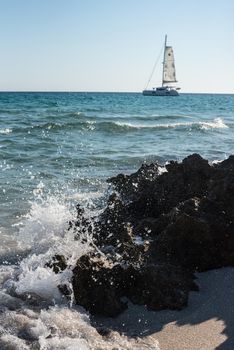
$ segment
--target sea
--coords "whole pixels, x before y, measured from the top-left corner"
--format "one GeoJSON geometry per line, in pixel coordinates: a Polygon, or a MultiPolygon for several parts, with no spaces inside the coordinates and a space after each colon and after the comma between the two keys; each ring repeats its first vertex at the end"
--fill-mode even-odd
{"type": "Polygon", "coordinates": [[[104,209],[110,190],[107,179],[120,173],[129,174],[136,171],[143,163],[158,162],[162,167],[170,160],[181,161],[184,157],[197,152],[211,163],[222,161],[234,153],[234,94],[190,94],[182,93],[177,97],[164,97],[144,96],[140,93],[62,92],[0,92],[0,306],[0,350],[21,350],[36,349],[40,350],[133,349],[158,349],[158,345],[142,334],[131,336],[131,330],[121,334],[114,332],[106,338],[98,333],[88,312],[79,306],[75,305],[72,297],[68,300],[60,294],[57,286],[61,284],[71,285],[72,269],[80,256],[95,248],[90,237],[87,242],[74,240],[74,233],[68,229],[68,222],[76,217],[75,207],[79,203],[85,210],[87,216],[94,217],[104,209]],[[45,264],[56,254],[62,254],[69,259],[69,268],[57,275],[45,264]]]}

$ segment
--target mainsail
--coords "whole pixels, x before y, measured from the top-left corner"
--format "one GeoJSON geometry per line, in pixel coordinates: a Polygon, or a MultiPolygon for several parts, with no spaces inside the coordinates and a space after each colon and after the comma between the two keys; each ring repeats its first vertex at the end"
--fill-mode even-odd
{"type": "Polygon", "coordinates": [[[150,82],[154,72],[156,65],[157,61],[154,66],[153,70],[151,74],[146,87],[143,91],[143,95],[148,96],[177,96],[179,95],[178,90],[181,88],[171,85],[171,83],[177,83],[176,76],[175,68],[174,55],[172,47],[167,45],[167,35],[165,35],[164,52],[163,64],[162,79],[162,85],[159,87],[148,89],[148,86],[150,82]]]}
{"type": "Polygon", "coordinates": [[[168,83],[172,83],[177,81],[176,78],[175,66],[174,61],[174,57],[173,50],[171,46],[165,46],[164,56],[163,69],[163,84],[168,83]]]}

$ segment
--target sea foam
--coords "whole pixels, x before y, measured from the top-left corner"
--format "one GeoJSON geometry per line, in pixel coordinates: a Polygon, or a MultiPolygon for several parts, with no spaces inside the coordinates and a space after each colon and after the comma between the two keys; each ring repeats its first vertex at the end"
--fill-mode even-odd
{"type": "Polygon", "coordinates": [[[214,120],[210,121],[187,122],[168,123],[144,124],[137,124],[121,122],[118,121],[114,123],[121,128],[132,130],[130,129],[160,129],[158,130],[164,129],[168,129],[172,128],[173,129],[183,127],[188,128],[205,130],[214,129],[221,129],[228,128],[228,124],[227,126],[222,119],[223,118],[215,118],[214,120]]]}
{"type": "Polygon", "coordinates": [[[4,129],[0,129],[0,134],[7,134],[5,135],[12,133],[12,129],[8,128],[2,128],[4,129]]]}

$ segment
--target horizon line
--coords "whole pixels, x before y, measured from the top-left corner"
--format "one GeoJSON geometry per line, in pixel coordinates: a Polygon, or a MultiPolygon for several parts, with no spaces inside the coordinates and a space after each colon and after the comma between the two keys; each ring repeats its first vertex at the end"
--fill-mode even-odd
{"type": "MultiPolygon", "coordinates": [[[[142,94],[142,91],[103,91],[87,90],[89,91],[81,90],[0,90],[0,93],[114,93],[118,94],[119,93],[123,93],[142,94]]],[[[179,95],[186,94],[218,94],[233,95],[234,93],[234,92],[192,92],[188,91],[186,92],[180,92],[179,95]]]]}

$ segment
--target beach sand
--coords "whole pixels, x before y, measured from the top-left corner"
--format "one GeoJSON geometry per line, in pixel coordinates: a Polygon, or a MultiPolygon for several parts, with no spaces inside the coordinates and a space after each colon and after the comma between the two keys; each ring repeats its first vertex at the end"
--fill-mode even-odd
{"type": "Polygon", "coordinates": [[[130,305],[129,309],[115,319],[110,319],[99,318],[95,320],[99,325],[123,332],[130,337],[135,336],[147,338],[150,337],[152,343],[152,337],[159,342],[160,350],[234,350],[234,268],[224,268],[197,274],[197,283],[200,288],[200,292],[191,292],[190,294],[188,307],[181,311],[170,311],[166,310],[158,312],[148,311],[143,307],[130,305]]]}

